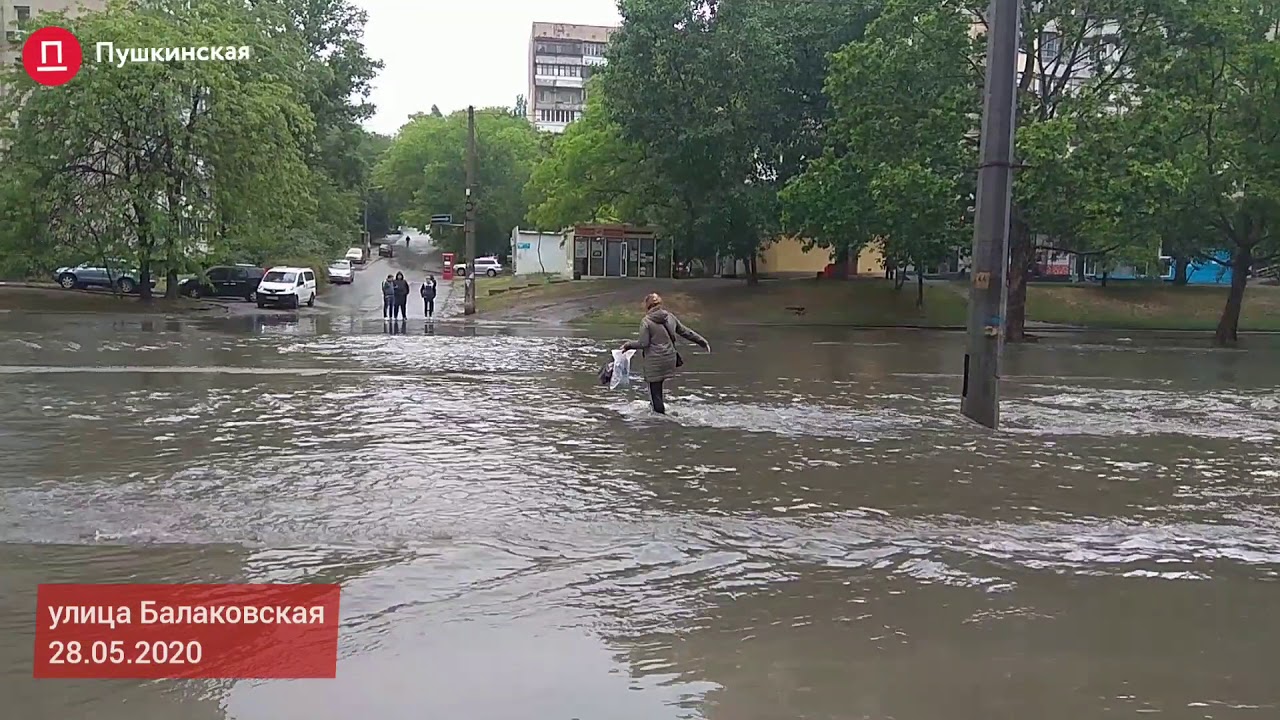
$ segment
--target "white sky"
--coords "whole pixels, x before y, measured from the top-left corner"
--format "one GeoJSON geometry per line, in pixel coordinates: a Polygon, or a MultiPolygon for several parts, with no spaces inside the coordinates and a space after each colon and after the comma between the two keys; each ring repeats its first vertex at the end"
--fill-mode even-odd
{"type": "Polygon", "coordinates": [[[433,102],[446,114],[469,106],[513,105],[517,94],[527,94],[528,50],[532,21],[603,25],[621,24],[614,0],[353,0],[369,14],[364,41],[369,54],[386,65],[375,80],[372,97],[378,112],[365,126],[379,133],[394,134],[413,112],[428,112],[433,102]]]}

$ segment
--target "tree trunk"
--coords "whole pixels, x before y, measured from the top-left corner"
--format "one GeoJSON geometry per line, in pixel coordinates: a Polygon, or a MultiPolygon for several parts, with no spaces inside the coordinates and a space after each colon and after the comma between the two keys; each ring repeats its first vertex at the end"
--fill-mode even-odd
{"type": "Polygon", "coordinates": [[[169,267],[166,273],[166,285],[165,298],[169,300],[173,300],[178,298],[178,274],[175,268],[169,267]]]}
{"type": "Polygon", "coordinates": [[[1175,285],[1184,286],[1188,284],[1188,279],[1189,259],[1184,257],[1175,257],[1174,272],[1174,276],[1173,281],[1175,285]]]}
{"type": "Polygon", "coordinates": [[[756,255],[753,251],[749,256],[747,262],[747,284],[750,286],[754,286],[759,284],[758,270],[757,265],[757,259],[756,255]]]}
{"type": "Polygon", "coordinates": [[[1109,270],[1104,270],[1100,277],[1100,285],[1102,288],[1106,288],[1109,274],[1109,270]]]}
{"type": "Polygon", "coordinates": [[[1027,337],[1025,332],[1028,270],[1034,258],[1034,248],[1029,227],[1024,223],[1012,218],[1010,230],[1010,261],[1007,273],[1007,281],[1008,295],[1005,322],[1005,341],[1015,343],[1026,341],[1027,337]]]}
{"type": "Polygon", "coordinates": [[[1238,324],[1249,273],[1253,262],[1252,245],[1238,247],[1232,257],[1232,276],[1229,294],[1214,337],[1214,345],[1218,347],[1230,347],[1238,344],[1238,324]]]}
{"type": "Polygon", "coordinates": [[[923,311],[925,298],[924,297],[924,273],[917,271],[917,291],[916,308],[923,311]]]}
{"type": "Polygon", "coordinates": [[[900,291],[905,284],[907,278],[905,269],[895,267],[894,274],[894,289],[900,291]]]}

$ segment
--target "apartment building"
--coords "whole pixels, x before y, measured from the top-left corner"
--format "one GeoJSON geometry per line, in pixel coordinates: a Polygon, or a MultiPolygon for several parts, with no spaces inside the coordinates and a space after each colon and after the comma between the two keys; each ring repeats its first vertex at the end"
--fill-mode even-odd
{"type": "Polygon", "coordinates": [[[24,36],[19,28],[33,18],[44,12],[62,11],[72,15],[84,10],[99,10],[105,8],[106,0],[0,0],[0,62],[7,64],[20,63],[24,36]]]}
{"type": "Polygon", "coordinates": [[[604,50],[610,35],[615,31],[616,27],[555,23],[533,22],[529,53],[527,110],[529,119],[540,130],[560,133],[572,122],[580,118],[586,102],[585,84],[593,69],[605,63],[604,50]]]}

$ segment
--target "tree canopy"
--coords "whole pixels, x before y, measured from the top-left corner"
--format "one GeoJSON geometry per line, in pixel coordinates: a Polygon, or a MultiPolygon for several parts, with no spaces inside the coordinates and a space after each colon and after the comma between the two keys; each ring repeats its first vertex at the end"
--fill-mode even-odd
{"type": "Polygon", "coordinates": [[[365,143],[365,133],[356,123],[367,111],[357,101],[376,65],[361,66],[360,19],[345,2],[314,3],[286,0],[246,4],[232,0],[209,0],[195,5],[175,0],[149,0],[138,3],[112,2],[104,11],[41,19],[71,29],[84,45],[106,40],[120,47],[192,46],[250,46],[251,58],[235,62],[187,61],[85,65],[73,81],[53,91],[38,87],[21,72],[6,67],[4,80],[13,90],[4,97],[0,114],[13,120],[3,128],[5,178],[0,183],[0,241],[10,272],[32,273],[61,262],[121,258],[138,265],[141,293],[148,298],[151,278],[162,273],[171,279],[208,261],[230,260],[263,262],[270,258],[320,258],[348,241],[356,226],[358,200],[351,188],[363,185],[367,170],[358,159],[344,166],[330,162],[333,148],[365,143]],[[330,20],[313,22],[312,13],[330,20]]]}
{"type": "MultiPolygon", "coordinates": [[[[375,182],[383,188],[390,205],[400,220],[425,228],[434,214],[452,214],[458,223],[464,216],[466,178],[467,116],[464,110],[443,117],[428,115],[416,117],[403,127],[391,143],[374,172],[375,182]]],[[[480,108],[475,111],[477,159],[477,251],[485,254],[505,252],[509,247],[510,232],[525,218],[524,188],[542,154],[542,146],[536,130],[525,118],[513,116],[509,108],[480,108]]],[[[456,251],[462,250],[462,233],[454,230],[435,233],[441,246],[456,251]]]]}

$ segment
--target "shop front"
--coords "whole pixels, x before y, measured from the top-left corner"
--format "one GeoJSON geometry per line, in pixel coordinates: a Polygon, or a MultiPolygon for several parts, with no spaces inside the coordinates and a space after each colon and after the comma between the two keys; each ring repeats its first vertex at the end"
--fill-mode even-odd
{"type": "Polygon", "coordinates": [[[574,275],[582,278],[603,277],[672,278],[673,260],[671,240],[657,237],[652,229],[625,225],[580,225],[573,229],[574,275]]]}

